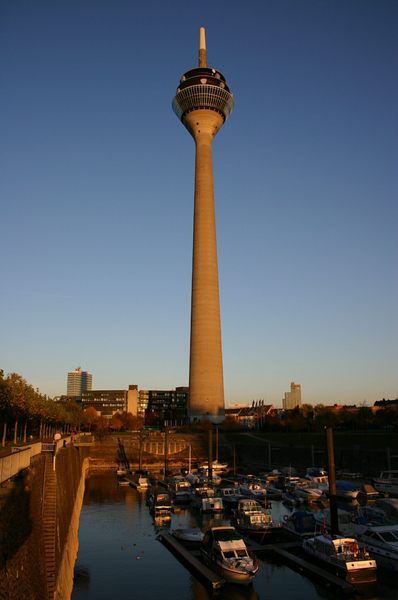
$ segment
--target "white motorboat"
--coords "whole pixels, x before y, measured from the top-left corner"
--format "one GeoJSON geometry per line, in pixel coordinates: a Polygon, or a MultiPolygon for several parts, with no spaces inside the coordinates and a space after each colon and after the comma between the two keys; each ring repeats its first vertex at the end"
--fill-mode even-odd
{"type": "MultiPolygon", "coordinates": [[[[218,474],[225,473],[228,469],[228,464],[226,463],[222,463],[216,460],[215,459],[212,463],[212,470],[214,476],[214,474],[218,474]]],[[[202,462],[199,467],[201,471],[205,472],[208,477],[208,471],[209,463],[207,462],[202,462]]]]}
{"type": "Polygon", "coordinates": [[[363,532],[358,534],[358,539],[361,546],[364,544],[372,557],[376,560],[378,565],[393,571],[398,572],[398,525],[384,525],[382,526],[368,526],[363,532]]]}
{"type": "Polygon", "coordinates": [[[376,561],[369,554],[365,546],[360,548],[355,538],[349,537],[332,537],[325,535],[318,535],[304,540],[302,547],[305,553],[316,559],[328,570],[336,574],[352,584],[369,584],[377,581],[377,568],[376,561]]]}
{"type": "Polygon", "coordinates": [[[376,490],[384,494],[390,494],[388,495],[398,496],[398,470],[385,470],[380,473],[379,477],[373,478],[373,485],[376,490]]]}
{"type": "Polygon", "coordinates": [[[204,535],[202,531],[198,528],[191,528],[185,527],[187,528],[177,528],[172,530],[171,532],[174,537],[182,543],[191,547],[200,546],[204,539],[204,535]]]}
{"type": "Polygon", "coordinates": [[[323,497],[323,490],[317,487],[312,487],[309,481],[307,484],[302,483],[296,486],[292,493],[299,499],[304,501],[308,503],[320,501],[323,497]]]}
{"type": "Polygon", "coordinates": [[[203,497],[202,498],[201,512],[205,513],[219,513],[224,510],[223,501],[221,497],[211,496],[203,497]]]}
{"type": "Polygon", "coordinates": [[[140,490],[147,489],[148,489],[151,485],[149,478],[145,477],[139,477],[138,480],[137,484],[137,488],[142,489],[140,490]]]}
{"type": "Polygon", "coordinates": [[[239,517],[245,514],[256,512],[254,513],[264,510],[258,501],[254,499],[242,498],[238,501],[236,510],[234,512],[235,516],[239,517]]]}
{"type": "Polygon", "coordinates": [[[311,483],[321,487],[327,487],[329,484],[328,475],[325,469],[321,467],[308,467],[305,474],[305,478],[309,480],[311,483]]]}
{"type": "Polygon", "coordinates": [[[233,522],[238,530],[244,534],[262,543],[266,541],[276,541],[276,537],[281,538],[281,523],[276,523],[273,519],[271,511],[262,507],[256,500],[246,499],[242,499],[238,501],[238,506],[235,512],[233,522]]]}
{"type": "Polygon", "coordinates": [[[256,499],[265,502],[267,494],[266,486],[259,481],[253,480],[248,480],[247,482],[243,483],[239,486],[239,490],[241,494],[247,497],[256,499]]]}
{"type": "Polygon", "coordinates": [[[205,563],[227,581],[244,585],[250,584],[255,576],[259,568],[257,561],[250,556],[245,543],[240,534],[231,526],[211,527],[205,534],[204,540],[200,550],[205,563]]]}

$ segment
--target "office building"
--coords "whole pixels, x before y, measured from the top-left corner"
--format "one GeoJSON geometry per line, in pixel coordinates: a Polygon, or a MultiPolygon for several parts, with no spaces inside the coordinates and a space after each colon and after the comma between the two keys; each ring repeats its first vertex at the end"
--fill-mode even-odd
{"type": "Polygon", "coordinates": [[[84,411],[89,407],[93,407],[99,415],[106,417],[110,417],[117,412],[127,412],[127,397],[128,393],[127,390],[92,390],[90,391],[86,391],[82,393],[82,407],[84,411]]]}
{"type": "Polygon", "coordinates": [[[187,421],[187,410],[189,394],[189,388],[185,387],[178,387],[174,390],[147,390],[147,407],[145,411],[145,425],[150,425],[158,427],[184,425],[187,421]]]}
{"type": "Polygon", "coordinates": [[[83,370],[79,367],[73,371],[69,372],[67,376],[67,396],[72,397],[81,397],[83,392],[87,391],[92,389],[92,375],[86,371],[81,371],[83,370]]]}
{"type": "Polygon", "coordinates": [[[137,415],[138,393],[138,385],[129,385],[128,390],[121,389],[119,390],[93,390],[82,392],[82,407],[84,411],[90,406],[94,408],[100,416],[110,417],[117,412],[121,413],[128,412],[135,416],[137,415]]]}
{"type": "Polygon", "coordinates": [[[206,419],[220,423],[224,418],[224,392],[219,295],[215,213],[212,166],[212,141],[233,109],[233,99],[224,77],[218,70],[207,66],[205,35],[205,29],[200,28],[199,65],[182,75],[172,105],[175,113],[194,139],[196,150],[194,207],[193,256],[192,278],[189,395],[188,415],[191,421],[206,419]]]}
{"type": "Polygon", "coordinates": [[[301,406],[301,385],[291,382],[291,387],[290,392],[286,392],[282,402],[282,406],[284,410],[290,410],[301,406]]]}

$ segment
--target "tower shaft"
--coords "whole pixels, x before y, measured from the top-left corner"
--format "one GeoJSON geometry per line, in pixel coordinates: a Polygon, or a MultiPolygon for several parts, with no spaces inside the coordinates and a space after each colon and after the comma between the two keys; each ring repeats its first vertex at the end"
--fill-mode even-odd
{"type": "Polygon", "coordinates": [[[193,256],[191,312],[190,367],[190,380],[189,413],[191,418],[202,418],[206,415],[217,418],[222,418],[224,414],[224,394],[221,331],[215,215],[212,158],[212,142],[215,135],[224,122],[222,116],[214,111],[202,110],[195,110],[186,115],[184,123],[194,137],[196,149],[195,174],[193,256]]]}
{"type": "Polygon", "coordinates": [[[208,419],[214,422],[221,422],[224,417],[224,392],[219,295],[215,215],[212,160],[212,141],[232,111],[234,104],[233,97],[223,75],[218,70],[207,66],[206,53],[205,30],[200,28],[199,66],[182,75],[172,104],[174,112],[191,134],[195,141],[196,152],[195,173],[193,257],[192,280],[189,397],[188,415],[191,420],[208,419]]]}

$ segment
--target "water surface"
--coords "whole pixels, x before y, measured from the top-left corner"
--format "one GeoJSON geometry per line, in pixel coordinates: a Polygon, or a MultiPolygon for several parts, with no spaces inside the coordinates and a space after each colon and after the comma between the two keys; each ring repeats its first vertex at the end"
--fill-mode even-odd
{"type": "MultiPolygon", "coordinates": [[[[166,600],[312,600],[322,598],[326,600],[336,600],[338,593],[299,574],[268,555],[260,560],[260,569],[252,585],[245,587],[229,584],[217,592],[213,592],[196,579],[157,539],[159,530],[154,524],[146,504],[146,494],[131,488],[118,486],[116,476],[112,473],[91,475],[86,482],[86,491],[80,520],[79,537],[79,551],[75,569],[75,576],[72,600],[152,600],[157,597],[166,600]]],[[[388,574],[383,574],[383,583],[378,583],[377,592],[370,595],[371,600],[396,600],[398,596],[398,578],[388,574]]],[[[183,510],[173,515],[170,527],[197,525],[201,515],[187,510],[183,510]]],[[[282,516],[287,509],[275,501],[273,511],[282,516]]],[[[214,520],[206,516],[201,526],[209,526],[214,520]]],[[[217,523],[230,523],[223,518],[218,517],[217,523]]]]}

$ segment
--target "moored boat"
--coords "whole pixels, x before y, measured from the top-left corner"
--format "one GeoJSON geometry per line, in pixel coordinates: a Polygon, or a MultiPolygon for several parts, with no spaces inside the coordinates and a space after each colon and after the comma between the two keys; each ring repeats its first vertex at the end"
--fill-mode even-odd
{"type": "Polygon", "coordinates": [[[373,478],[373,485],[376,490],[382,493],[391,495],[398,496],[398,470],[385,470],[380,473],[379,477],[373,478]]]}
{"type": "MultiPolygon", "coordinates": [[[[361,490],[359,486],[349,481],[341,480],[336,480],[336,497],[344,500],[351,501],[356,500],[359,495],[361,494],[361,490]]],[[[329,496],[329,489],[325,489],[324,492],[325,496],[329,496]]]]}
{"type": "MultiPolygon", "coordinates": [[[[228,469],[228,464],[226,463],[222,463],[216,460],[215,459],[212,463],[212,469],[213,475],[216,474],[220,474],[225,473],[228,469]]],[[[208,476],[208,470],[209,464],[208,462],[204,462],[200,464],[199,469],[203,472],[208,476]]]]}
{"type": "Polygon", "coordinates": [[[382,526],[368,526],[363,532],[358,534],[358,539],[361,546],[364,544],[372,557],[376,560],[378,565],[395,572],[398,572],[398,525],[384,525],[382,526]]]}
{"type": "Polygon", "coordinates": [[[198,547],[202,544],[204,537],[203,532],[198,528],[187,528],[177,528],[172,530],[171,533],[174,537],[185,545],[192,547],[198,547]]]}
{"type": "Polygon", "coordinates": [[[302,500],[307,503],[318,502],[322,499],[323,495],[323,490],[315,487],[310,487],[312,486],[304,484],[302,485],[298,485],[291,493],[297,497],[297,499],[302,500]]]}
{"type": "Polygon", "coordinates": [[[190,503],[192,495],[192,488],[190,483],[186,479],[182,478],[175,478],[173,482],[169,486],[173,499],[175,504],[186,504],[190,503]]]}
{"type": "Polygon", "coordinates": [[[129,486],[130,484],[129,480],[123,477],[122,477],[118,479],[118,485],[121,486],[129,486]]]}
{"type": "Polygon", "coordinates": [[[250,498],[254,498],[261,501],[265,503],[267,494],[267,490],[265,485],[260,481],[253,478],[248,480],[244,482],[239,486],[239,490],[242,495],[250,498]]]}
{"type": "Polygon", "coordinates": [[[171,498],[169,494],[164,492],[154,492],[148,499],[149,510],[154,517],[161,517],[165,519],[171,519],[172,503],[171,498]]]}
{"type": "Polygon", "coordinates": [[[281,524],[274,521],[270,510],[261,507],[257,501],[248,499],[243,499],[238,502],[238,507],[235,512],[233,523],[238,530],[245,535],[261,543],[275,541],[281,537],[282,531],[281,524]]]}
{"type": "Polygon", "coordinates": [[[337,498],[343,498],[341,499],[352,500],[357,499],[358,495],[362,492],[358,485],[348,481],[340,480],[336,480],[336,494],[337,498]]]}
{"type": "Polygon", "coordinates": [[[139,477],[138,480],[137,485],[137,489],[148,489],[151,485],[149,478],[145,477],[139,477]]]}
{"type": "Polygon", "coordinates": [[[207,566],[208,566],[229,582],[247,585],[251,583],[257,572],[259,567],[257,561],[250,556],[245,543],[240,534],[231,526],[211,527],[205,534],[204,540],[201,549],[202,558],[207,566]]]}
{"type": "Polygon", "coordinates": [[[321,467],[309,467],[306,469],[305,478],[307,479],[313,484],[323,487],[321,486],[327,487],[329,484],[328,475],[325,469],[321,467]]]}
{"type": "MultiPolygon", "coordinates": [[[[380,525],[385,524],[385,518],[381,510],[371,506],[359,506],[352,510],[347,510],[340,508],[337,509],[338,523],[339,532],[344,536],[350,537],[355,537],[370,525],[380,525]]],[[[330,508],[326,508],[313,514],[319,526],[320,531],[324,532],[326,531],[330,533],[331,529],[331,519],[330,508]]]]}
{"type": "Polygon", "coordinates": [[[204,513],[220,513],[224,510],[223,501],[221,497],[213,496],[208,496],[206,497],[202,497],[201,502],[202,500],[201,511],[204,513]]]}
{"type": "Polygon", "coordinates": [[[360,548],[355,538],[341,537],[332,537],[325,535],[318,535],[304,540],[302,547],[305,553],[316,559],[328,570],[336,574],[351,584],[369,584],[377,581],[377,568],[376,561],[371,558],[365,547],[360,548]]]}
{"type": "Polygon", "coordinates": [[[225,509],[226,508],[232,509],[238,506],[238,501],[244,497],[237,488],[226,487],[221,489],[221,495],[225,509]]]}
{"type": "Polygon", "coordinates": [[[307,511],[301,511],[297,510],[290,515],[285,515],[283,525],[283,530],[288,534],[296,538],[304,539],[308,537],[312,537],[316,534],[318,527],[313,512],[307,511]]]}

